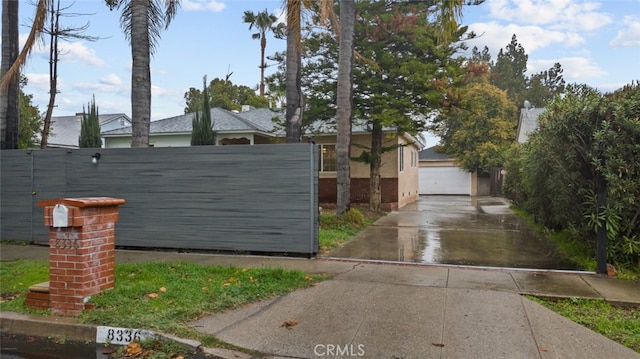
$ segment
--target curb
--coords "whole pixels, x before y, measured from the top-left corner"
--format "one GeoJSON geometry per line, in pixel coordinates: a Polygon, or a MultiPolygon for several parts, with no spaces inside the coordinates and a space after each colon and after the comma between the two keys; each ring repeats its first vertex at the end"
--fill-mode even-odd
{"type": "Polygon", "coordinates": [[[96,327],[78,323],[75,318],[67,317],[29,315],[12,312],[2,312],[0,319],[0,331],[13,333],[43,337],[60,336],[77,341],[95,341],[97,332],[96,327]]]}
{"type": "MultiPolygon", "coordinates": [[[[78,323],[77,319],[70,317],[46,316],[31,315],[5,311],[0,314],[0,330],[4,333],[12,333],[46,338],[54,336],[59,337],[63,337],[70,340],[84,342],[95,342],[97,330],[95,326],[78,323]]],[[[223,359],[251,359],[255,357],[247,353],[220,348],[211,348],[203,347],[201,342],[195,340],[180,338],[172,335],[160,333],[156,333],[160,338],[176,342],[190,348],[195,352],[197,351],[223,359]]]]}

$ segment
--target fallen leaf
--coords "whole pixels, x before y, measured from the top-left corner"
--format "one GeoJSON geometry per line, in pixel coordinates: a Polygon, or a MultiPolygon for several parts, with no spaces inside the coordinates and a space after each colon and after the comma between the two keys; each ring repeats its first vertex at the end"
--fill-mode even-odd
{"type": "Polygon", "coordinates": [[[159,291],[165,293],[167,290],[165,287],[162,287],[158,290],[161,290],[159,291]]]}
{"type": "Polygon", "coordinates": [[[142,352],[144,350],[143,349],[138,342],[133,342],[127,345],[127,353],[129,356],[138,354],[142,352]]]}
{"type": "Polygon", "coordinates": [[[179,355],[172,357],[172,359],[184,359],[184,357],[180,355],[179,355]]]}
{"type": "Polygon", "coordinates": [[[444,347],[445,345],[441,343],[432,343],[433,346],[440,347],[444,347]]]}
{"type": "Polygon", "coordinates": [[[210,288],[206,287],[202,287],[202,289],[201,287],[202,291],[206,291],[210,288]]]}
{"type": "Polygon", "coordinates": [[[152,299],[157,298],[158,298],[159,295],[156,293],[150,293],[145,296],[152,299]]]}
{"type": "Polygon", "coordinates": [[[306,275],[304,279],[308,281],[314,280],[313,279],[311,276],[307,275],[306,275]]]}
{"type": "Polygon", "coordinates": [[[227,287],[231,285],[231,283],[227,282],[226,282],[222,285],[225,287],[227,287]]]}
{"type": "Polygon", "coordinates": [[[298,323],[298,321],[294,319],[288,321],[286,321],[281,324],[281,327],[286,327],[284,328],[290,329],[292,327],[297,325],[298,323]]]}
{"type": "Polygon", "coordinates": [[[548,351],[547,349],[543,347],[540,347],[538,348],[540,352],[548,352],[548,351]]]}

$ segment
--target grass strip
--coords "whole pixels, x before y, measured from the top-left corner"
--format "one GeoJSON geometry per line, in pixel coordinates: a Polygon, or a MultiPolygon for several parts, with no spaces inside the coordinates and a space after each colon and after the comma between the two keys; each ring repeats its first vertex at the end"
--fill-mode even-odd
{"type": "Polygon", "coordinates": [[[574,298],[568,299],[561,299],[541,298],[530,296],[526,297],[575,322],[588,328],[637,352],[640,353],[640,308],[634,307],[614,306],[602,300],[595,300],[574,298]]]}

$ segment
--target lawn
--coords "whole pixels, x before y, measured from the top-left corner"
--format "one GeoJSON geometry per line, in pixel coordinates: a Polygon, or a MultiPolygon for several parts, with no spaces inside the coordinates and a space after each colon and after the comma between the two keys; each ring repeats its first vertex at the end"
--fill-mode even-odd
{"type": "MultiPolygon", "coordinates": [[[[83,312],[78,318],[82,323],[107,326],[147,329],[202,341],[204,345],[230,347],[211,336],[206,336],[189,327],[186,323],[208,314],[219,312],[276,296],[285,294],[297,289],[309,287],[327,277],[319,275],[309,275],[299,271],[276,268],[244,268],[229,266],[204,266],[188,263],[149,262],[116,264],[115,288],[92,297],[89,302],[95,304],[95,309],[83,312]]],[[[18,260],[11,262],[0,262],[0,310],[44,315],[48,312],[31,310],[23,305],[28,286],[48,280],[48,261],[18,260]]]]}

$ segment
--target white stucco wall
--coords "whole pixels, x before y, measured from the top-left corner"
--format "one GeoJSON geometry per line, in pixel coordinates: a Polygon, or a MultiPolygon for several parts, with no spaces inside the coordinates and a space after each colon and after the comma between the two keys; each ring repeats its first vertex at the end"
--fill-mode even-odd
{"type": "MultiPolygon", "coordinates": [[[[190,146],[191,139],[190,134],[181,134],[177,135],[150,135],[150,145],[157,147],[185,147],[190,146]]],[[[105,148],[129,148],[131,145],[131,136],[125,136],[123,137],[105,137],[105,148]]]]}

